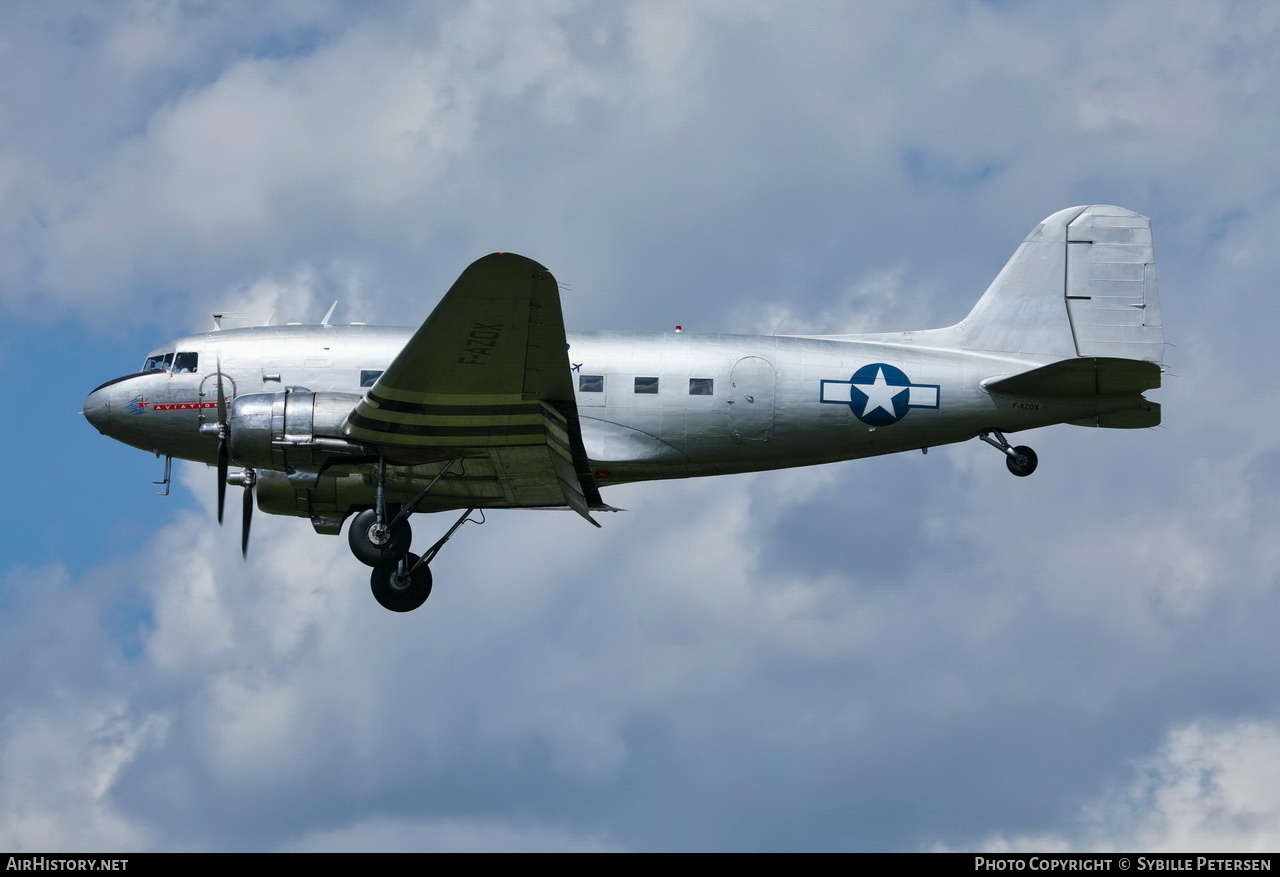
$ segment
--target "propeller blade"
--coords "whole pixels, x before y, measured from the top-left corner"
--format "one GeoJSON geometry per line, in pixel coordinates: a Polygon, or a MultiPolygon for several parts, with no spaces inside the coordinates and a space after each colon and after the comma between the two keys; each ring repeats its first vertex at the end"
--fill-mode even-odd
{"type": "Polygon", "coordinates": [[[244,488],[243,495],[242,524],[242,557],[247,558],[247,552],[253,509],[255,504],[253,494],[253,487],[252,482],[247,481],[244,488]]]}
{"type": "Polygon", "coordinates": [[[217,454],[217,477],[218,481],[217,508],[217,518],[220,526],[223,521],[229,462],[229,424],[227,420],[227,414],[219,355],[216,361],[216,382],[218,425],[220,433],[217,454]]]}
{"type": "Polygon", "coordinates": [[[217,514],[218,522],[221,526],[223,518],[229,462],[227,442],[225,438],[220,438],[217,451],[217,514]]]}
{"type": "Polygon", "coordinates": [[[227,412],[219,355],[216,365],[217,370],[216,379],[217,404],[218,420],[219,424],[223,426],[224,430],[228,427],[227,412]]]}

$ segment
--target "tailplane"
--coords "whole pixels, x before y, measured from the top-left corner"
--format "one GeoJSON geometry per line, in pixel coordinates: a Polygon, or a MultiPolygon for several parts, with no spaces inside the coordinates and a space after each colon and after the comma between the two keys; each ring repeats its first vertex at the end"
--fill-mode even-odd
{"type": "Polygon", "coordinates": [[[1164,341],[1157,288],[1150,219],[1135,212],[1114,206],[1097,205],[1068,208],[1054,214],[1035,227],[966,318],[954,328],[963,349],[1057,357],[1100,357],[1159,363],[1163,357],[1164,341]]]}
{"type": "Polygon", "coordinates": [[[1098,408],[1090,417],[1069,422],[1082,426],[1113,428],[1144,428],[1159,425],[1161,418],[1160,405],[1146,399],[1141,393],[1161,386],[1161,368],[1157,364],[1140,360],[1103,357],[1079,357],[1048,364],[1016,375],[985,380],[982,385],[989,393],[1050,402],[1089,399],[1096,400],[1098,408]]]}

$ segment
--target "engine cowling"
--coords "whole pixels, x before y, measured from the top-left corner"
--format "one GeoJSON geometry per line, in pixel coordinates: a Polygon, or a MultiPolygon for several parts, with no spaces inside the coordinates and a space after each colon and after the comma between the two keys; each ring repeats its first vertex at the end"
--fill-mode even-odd
{"type": "Polygon", "coordinates": [[[269,514],[310,518],[317,532],[333,535],[340,533],[343,522],[352,509],[369,507],[375,494],[375,487],[364,474],[355,472],[318,477],[311,486],[301,487],[296,479],[283,472],[259,469],[255,488],[257,505],[260,510],[269,514]]]}
{"type": "Polygon", "coordinates": [[[318,467],[335,455],[359,451],[342,436],[341,429],[349,413],[360,399],[359,395],[331,392],[314,392],[301,388],[290,387],[281,392],[248,394],[235,397],[228,412],[230,457],[236,464],[247,467],[287,471],[318,467]]]}

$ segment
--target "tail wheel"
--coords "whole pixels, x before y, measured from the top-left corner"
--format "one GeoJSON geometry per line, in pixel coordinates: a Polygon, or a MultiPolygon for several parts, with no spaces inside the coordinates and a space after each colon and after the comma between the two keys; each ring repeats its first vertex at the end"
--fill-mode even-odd
{"type": "Polygon", "coordinates": [[[1023,477],[1033,474],[1038,464],[1037,454],[1029,446],[1017,446],[1012,449],[1012,455],[1006,456],[1006,463],[1010,472],[1016,476],[1023,477]]]}
{"type": "Polygon", "coordinates": [[[420,558],[412,553],[408,553],[401,564],[375,567],[371,574],[371,590],[376,600],[386,609],[397,612],[409,612],[421,606],[431,594],[433,579],[429,566],[419,563],[420,558]]]}

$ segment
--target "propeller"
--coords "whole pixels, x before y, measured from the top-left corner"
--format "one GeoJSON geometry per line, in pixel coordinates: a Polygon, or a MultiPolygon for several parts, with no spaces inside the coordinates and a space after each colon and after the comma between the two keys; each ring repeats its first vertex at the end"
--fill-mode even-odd
{"type": "Polygon", "coordinates": [[[217,475],[217,517],[219,525],[222,525],[224,511],[229,462],[229,426],[219,357],[217,364],[216,386],[218,422],[217,475]]]}
{"type": "Polygon", "coordinates": [[[256,471],[246,466],[242,472],[235,475],[229,475],[229,444],[230,428],[219,356],[217,363],[216,385],[218,422],[217,475],[217,518],[220,526],[223,521],[227,483],[243,486],[241,547],[242,545],[242,556],[247,557],[247,549],[254,505],[253,488],[256,482],[256,471]]]}

